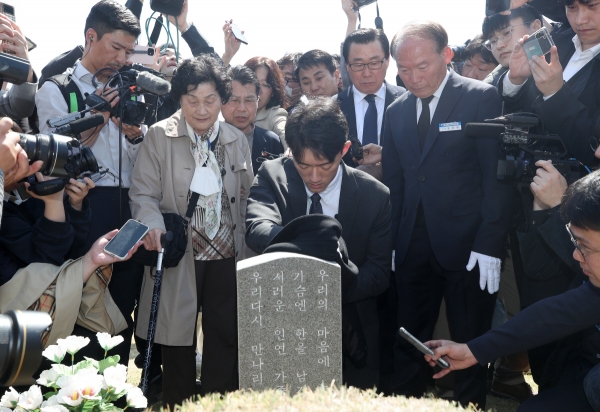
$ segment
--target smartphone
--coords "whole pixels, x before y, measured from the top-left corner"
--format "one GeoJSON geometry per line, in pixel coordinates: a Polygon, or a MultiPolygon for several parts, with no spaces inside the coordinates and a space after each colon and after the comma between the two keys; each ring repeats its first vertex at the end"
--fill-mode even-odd
{"type": "Polygon", "coordinates": [[[486,0],[486,16],[490,16],[510,9],[510,0],[486,0]]]}
{"type": "Polygon", "coordinates": [[[123,226],[114,238],[111,239],[104,249],[105,252],[121,260],[125,259],[128,253],[135,245],[138,242],[147,234],[149,227],[133,219],[129,219],[123,226]]]}
{"type": "Polygon", "coordinates": [[[129,62],[136,63],[146,65],[150,65],[154,64],[154,56],[156,51],[155,48],[146,46],[139,45],[135,45],[132,53],[129,58],[129,62]]]}
{"type": "Polygon", "coordinates": [[[359,9],[365,6],[376,2],[378,0],[355,0],[356,4],[357,4],[358,8],[359,9]]]}
{"type": "MultiPolygon", "coordinates": [[[[15,10],[13,6],[4,3],[0,3],[0,12],[5,15],[11,20],[15,22],[16,22],[15,15],[15,10]]],[[[5,50],[0,48],[0,51],[10,54],[15,55],[15,52],[14,52],[10,50],[5,50]]],[[[14,43],[7,40],[2,40],[2,43],[14,44],[14,43]]]]}
{"type": "MultiPolygon", "coordinates": [[[[398,332],[400,336],[401,336],[414,346],[417,349],[424,354],[433,356],[434,352],[402,327],[401,327],[398,332]]],[[[447,361],[441,358],[437,360],[437,365],[445,369],[450,367],[447,361]]]]}
{"type": "Polygon", "coordinates": [[[550,35],[550,33],[546,27],[542,27],[542,28],[533,33],[523,44],[524,51],[530,61],[534,56],[543,56],[550,52],[551,47],[555,45],[550,35]]]}
{"type": "Polygon", "coordinates": [[[230,26],[231,26],[232,33],[233,35],[236,39],[237,40],[247,45],[248,45],[248,43],[245,37],[240,28],[236,25],[232,23],[230,26]]]}

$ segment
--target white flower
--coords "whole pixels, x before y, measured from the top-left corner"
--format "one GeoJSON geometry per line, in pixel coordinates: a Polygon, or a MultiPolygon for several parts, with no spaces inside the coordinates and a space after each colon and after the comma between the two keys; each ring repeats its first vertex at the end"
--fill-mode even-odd
{"type": "Polygon", "coordinates": [[[48,369],[50,370],[43,371],[40,375],[39,380],[38,378],[36,382],[41,385],[48,387],[54,386],[56,382],[59,377],[59,374],[53,369],[48,369]]]}
{"type": "Polygon", "coordinates": [[[72,355],[73,355],[90,342],[90,339],[86,337],[73,336],[69,336],[64,339],[58,339],[57,344],[67,352],[72,355]]]}
{"type": "Polygon", "coordinates": [[[57,405],[49,406],[42,406],[41,408],[41,412],[68,412],[68,409],[62,405],[58,404],[57,405]]]}
{"type": "Polygon", "coordinates": [[[120,394],[132,385],[126,384],[127,376],[127,367],[123,365],[119,364],[118,365],[109,367],[104,370],[104,376],[106,387],[112,390],[112,393],[116,394],[120,394]]]}
{"type": "Polygon", "coordinates": [[[79,387],[79,391],[84,399],[94,400],[98,400],[102,399],[100,393],[104,385],[104,380],[103,376],[99,375],[81,375],[77,374],[75,377],[77,378],[77,384],[79,387]]]}
{"type": "Polygon", "coordinates": [[[48,359],[56,363],[61,363],[66,353],[66,349],[65,348],[58,345],[49,345],[42,353],[42,355],[48,359]]]}
{"type": "Polygon", "coordinates": [[[26,410],[32,410],[36,409],[42,404],[43,398],[40,387],[36,385],[32,385],[28,391],[22,393],[19,398],[17,405],[22,408],[26,410]]]}
{"type": "Polygon", "coordinates": [[[124,341],[124,338],[121,336],[116,335],[118,336],[111,337],[111,335],[107,333],[102,332],[98,332],[96,336],[97,336],[100,346],[106,351],[108,351],[124,341]]]}
{"type": "Polygon", "coordinates": [[[8,408],[9,407],[0,406],[0,412],[13,412],[12,409],[8,408]]]}
{"type": "Polygon", "coordinates": [[[126,398],[128,407],[137,408],[147,408],[147,400],[143,393],[141,389],[137,387],[131,387],[128,391],[126,398]]]}
{"type": "Polygon", "coordinates": [[[16,406],[19,399],[19,393],[12,387],[10,387],[5,393],[0,400],[0,407],[13,408],[16,406]]]}
{"type": "Polygon", "coordinates": [[[83,400],[83,398],[80,393],[76,384],[69,385],[71,386],[63,388],[58,392],[57,396],[57,400],[59,403],[63,403],[70,406],[79,406],[83,400]]]}
{"type": "Polygon", "coordinates": [[[42,402],[41,407],[51,406],[55,406],[59,404],[57,395],[52,395],[50,398],[42,402]]]}

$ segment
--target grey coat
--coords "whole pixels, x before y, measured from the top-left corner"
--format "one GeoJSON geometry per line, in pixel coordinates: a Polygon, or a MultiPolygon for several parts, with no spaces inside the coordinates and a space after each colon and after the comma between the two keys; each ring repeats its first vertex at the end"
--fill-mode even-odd
{"type": "MultiPolygon", "coordinates": [[[[187,208],[187,196],[195,169],[186,122],[179,111],[172,116],[152,126],[145,137],[133,171],[130,193],[130,204],[133,218],[149,226],[150,230],[157,228],[165,229],[162,213],[178,213],[185,216],[187,208]]],[[[197,301],[193,251],[191,244],[191,230],[188,236],[188,247],[185,255],[177,267],[166,269],[163,278],[156,328],[155,342],[172,346],[189,346],[193,344],[193,337],[196,324],[197,301]]],[[[219,140],[225,149],[225,173],[223,183],[230,201],[234,232],[236,259],[242,258],[244,248],[245,218],[245,203],[253,179],[251,158],[247,140],[241,131],[221,121],[219,140]]],[[[146,338],[147,333],[153,288],[153,282],[148,266],[144,274],[137,320],[136,335],[146,338]]]]}

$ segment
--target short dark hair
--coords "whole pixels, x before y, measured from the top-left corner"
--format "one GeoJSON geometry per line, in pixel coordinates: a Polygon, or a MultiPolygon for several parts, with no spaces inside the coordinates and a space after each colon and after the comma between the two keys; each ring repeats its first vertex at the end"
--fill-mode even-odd
{"type": "Polygon", "coordinates": [[[414,37],[421,39],[427,39],[433,41],[436,46],[436,52],[439,53],[448,46],[448,34],[441,24],[431,21],[426,22],[420,22],[410,23],[403,27],[394,37],[391,44],[392,54],[395,60],[396,55],[396,51],[400,43],[407,38],[414,37]]]}
{"type": "Polygon", "coordinates": [[[200,84],[212,83],[219,95],[223,104],[226,104],[231,95],[231,78],[228,76],[225,68],[219,60],[209,55],[201,55],[195,59],[186,59],[179,65],[175,74],[171,82],[171,95],[177,103],[183,95],[197,89],[200,84]]]}
{"type": "Polygon", "coordinates": [[[498,62],[493,55],[491,51],[487,49],[484,45],[484,41],[483,37],[480,33],[469,43],[465,49],[465,60],[472,59],[475,55],[479,54],[481,56],[485,63],[494,64],[498,65],[498,62]]]}
{"type": "Polygon", "coordinates": [[[289,64],[292,64],[293,68],[294,72],[295,71],[297,60],[304,54],[301,52],[297,52],[293,53],[287,53],[281,58],[277,61],[277,65],[282,69],[283,69],[283,67],[289,64]]]}
{"type": "Polygon", "coordinates": [[[528,4],[522,6],[511,10],[511,15],[505,15],[498,13],[485,17],[482,26],[483,37],[487,40],[491,38],[495,32],[503,30],[510,26],[510,22],[518,18],[522,18],[524,23],[525,23],[529,26],[536,20],[542,21],[542,16],[536,9],[528,4]]]}
{"type": "Polygon", "coordinates": [[[561,216],[563,220],[579,228],[589,230],[600,231],[600,169],[580,179],[569,186],[562,199],[561,210],[561,216]]]}
{"type": "Polygon", "coordinates": [[[342,150],[348,138],[348,126],[345,116],[334,99],[320,97],[308,101],[308,103],[298,106],[287,119],[285,130],[286,141],[294,157],[301,161],[306,150],[310,149],[316,158],[322,158],[332,162],[342,150]]]}
{"type": "Polygon", "coordinates": [[[586,5],[590,3],[595,0],[560,0],[565,6],[569,6],[575,3],[576,2],[578,2],[582,4],[586,4],[586,5]]]}
{"type": "Polygon", "coordinates": [[[113,0],[101,0],[92,7],[86,21],[84,32],[84,37],[90,27],[98,34],[98,41],[102,38],[104,34],[111,33],[120,30],[127,32],[136,38],[140,35],[141,31],[139,20],[129,9],[113,0]]]}
{"type": "Polygon", "coordinates": [[[260,83],[254,71],[248,67],[243,65],[239,65],[230,69],[229,75],[232,81],[237,81],[244,86],[251,84],[255,86],[257,97],[260,93],[260,83]]]}
{"type": "Polygon", "coordinates": [[[282,73],[279,67],[275,61],[267,57],[257,56],[248,60],[244,65],[256,72],[257,68],[261,66],[266,68],[268,72],[266,81],[271,86],[272,92],[271,98],[266,106],[266,110],[276,106],[284,107],[286,96],[284,90],[284,82],[282,73]]]}
{"type": "Polygon", "coordinates": [[[388,38],[382,30],[369,28],[357,30],[348,35],[344,41],[342,51],[343,57],[348,65],[348,61],[350,48],[352,44],[367,44],[375,41],[379,41],[384,52],[384,58],[388,60],[390,53],[390,44],[388,38]]]}
{"type": "Polygon", "coordinates": [[[313,68],[319,65],[324,65],[332,76],[337,69],[337,67],[334,60],[332,55],[322,50],[316,49],[307,52],[302,55],[298,60],[296,66],[294,74],[297,79],[300,79],[299,73],[301,69],[307,70],[305,69],[313,68]]]}

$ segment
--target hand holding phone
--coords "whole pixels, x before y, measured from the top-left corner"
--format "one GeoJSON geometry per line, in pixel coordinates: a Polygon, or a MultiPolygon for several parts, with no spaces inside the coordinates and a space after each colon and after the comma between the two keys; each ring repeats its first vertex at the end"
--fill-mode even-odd
{"type": "Polygon", "coordinates": [[[524,41],[522,45],[523,49],[529,60],[531,60],[535,56],[543,56],[549,53],[551,49],[554,45],[554,43],[547,28],[543,27],[532,34],[524,41]]]}
{"type": "Polygon", "coordinates": [[[108,243],[104,248],[104,251],[110,255],[116,257],[117,259],[124,260],[127,256],[129,251],[145,236],[149,229],[149,227],[133,219],[129,219],[120,230],[108,243]]]}
{"type": "MultiPolygon", "coordinates": [[[[398,332],[400,336],[401,336],[414,346],[417,349],[425,355],[434,356],[434,352],[411,334],[405,329],[401,327],[398,332]]],[[[451,367],[446,360],[440,358],[436,362],[438,366],[445,369],[451,367]]]]}

